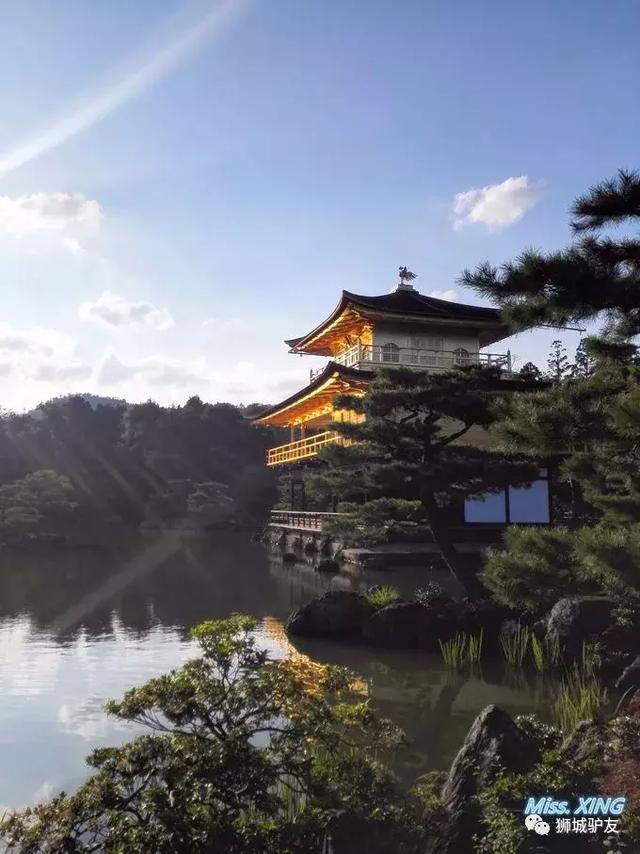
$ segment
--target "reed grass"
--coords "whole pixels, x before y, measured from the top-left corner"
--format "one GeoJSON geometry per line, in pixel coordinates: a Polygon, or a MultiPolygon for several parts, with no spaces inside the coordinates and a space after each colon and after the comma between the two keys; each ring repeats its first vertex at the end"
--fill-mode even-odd
{"type": "Polygon", "coordinates": [[[599,717],[607,700],[607,692],[600,682],[596,668],[589,665],[590,669],[586,669],[580,664],[575,664],[567,673],[562,681],[559,693],[554,705],[557,726],[565,733],[571,732],[581,721],[595,719],[599,717]]]}
{"type": "Polygon", "coordinates": [[[559,638],[541,641],[535,634],[531,633],[530,639],[531,653],[535,667],[540,672],[559,666],[562,659],[559,638]]]}
{"type": "Polygon", "coordinates": [[[600,655],[597,646],[588,644],[585,641],[583,644],[581,661],[583,670],[588,673],[594,673],[599,670],[601,662],[600,655]]]}
{"type": "Polygon", "coordinates": [[[531,633],[529,627],[518,624],[517,629],[513,632],[502,632],[500,636],[500,644],[507,662],[510,666],[517,667],[522,667],[529,647],[531,633]]]}
{"type": "Polygon", "coordinates": [[[445,664],[450,667],[456,668],[464,665],[467,642],[467,636],[464,634],[458,634],[453,638],[444,642],[439,639],[439,644],[445,664]]]}
{"type": "Polygon", "coordinates": [[[447,641],[443,641],[439,640],[439,644],[445,664],[450,667],[455,668],[459,668],[466,664],[472,664],[480,662],[482,653],[483,637],[483,629],[477,636],[465,633],[459,633],[453,638],[447,641]]]}
{"type": "Polygon", "coordinates": [[[377,608],[381,608],[394,603],[400,599],[400,591],[392,585],[380,585],[370,589],[367,593],[367,599],[371,605],[377,608]]]}
{"type": "Polygon", "coordinates": [[[483,636],[483,629],[481,629],[478,636],[469,635],[467,642],[466,655],[467,661],[470,663],[476,663],[480,662],[482,652],[483,636]]]}

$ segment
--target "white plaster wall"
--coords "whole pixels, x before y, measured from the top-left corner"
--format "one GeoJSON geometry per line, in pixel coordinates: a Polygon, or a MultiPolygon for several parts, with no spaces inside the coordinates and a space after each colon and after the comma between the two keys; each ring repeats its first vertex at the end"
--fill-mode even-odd
{"type": "Polygon", "coordinates": [[[442,351],[454,351],[459,348],[464,348],[470,353],[479,353],[479,346],[478,337],[472,332],[466,332],[462,328],[460,331],[434,326],[430,329],[424,325],[413,329],[407,325],[392,326],[384,324],[373,328],[373,344],[383,346],[388,343],[393,343],[402,348],[417,348],[416,338],[422,339],[418,349],[435,349],[434,342],[427,339],[442,339],[442,351]]]}

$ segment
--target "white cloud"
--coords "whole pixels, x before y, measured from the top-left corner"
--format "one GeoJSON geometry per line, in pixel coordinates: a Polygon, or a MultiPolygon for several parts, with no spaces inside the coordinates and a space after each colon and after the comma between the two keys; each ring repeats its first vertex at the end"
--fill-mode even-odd
{"type": "Polygon", "coordinates": [[[457,293],[452,289],[448,289],[444,290],[435,290],[430,292],[429,295],[431,297],[443,300],[453,301],[456,299],[457,293]]]}
{"type": "Polygon", "coordinates": [[[74,345],[73,340],[68,336],[51,329],[39,327],[20,329],[14,327],[7,323],[0,322],[0,354],[31,354],[43,357],[49,357],[55,354],[62,356],[68,356],[72,353],[74,345]]]}
{"type": "Polygon", "coordinates": [[[137,361],[128,363],[123,362],[111,353],[103,361],[98,372],[98,383],[105,386],[111,386],[120,385],[137,379],[154,386],[170,386],[180,388],[188,388],[194,385],[201,386],[209,382],[200,363],[194,363],[154,356],[137,361]]]}
{"type": "Polygon", "coordinates": [[[102,217],[102,212],[98,202],[87,198],[80,193],[39,193],[21,196],[0,196],[0,232],[19,237],[42,231],[60,231],[72,226],[97,227],[102,217]]]}
{"type": "Polygon", "coordinates": [[[88,379],[92,373],[92,369],[89,365],[78,362],[74,362],[65,365],[43,364],[36,367],[33,372],[32,376],[34,380],[48,382],[81,380],[88,379]]]}
{"type": "Polygon", "coordinates": [[[174,320],[167,308],[159,308],[148,302],[142,301],[132,301],[106,290],[95,301],[82,303],[79,307],[78,312],[81,319],[95,321],[111,327],[119,327],[144,328],[156,331],[163,331],[174,326],[174,320]]]}
{"type": "Polygon", "coordinates": [[[522,175],[517,177],[510,177],[501,183],[480,188],[474,188],[456,194],[453,205],[453,213],[454,229],[459,229],[468,224],[484,224],[489,231],[499,231],[519,221],[529,209],[535,205],[541,194],[542,182],[530,183],[527,176],[522,175]]]}
{"type": "Polygon", "coordinates": [[[13,378],[17,387],[33,382],[40,383],[72,383],[88,379],[92,373],[91,367],[75,359],[75,345],[72,339],[54,330],[39,327],[28,329],[17,329],[5,323],[0,323],[0,376],[13,378]]]}
{"type": "Polygon", "coordinates": [[[82,254],[83,250],[82,246],[79,241],[75,238],[68,237],[63,239],[63,247],[73,255],[76,256],[82,254]]]}

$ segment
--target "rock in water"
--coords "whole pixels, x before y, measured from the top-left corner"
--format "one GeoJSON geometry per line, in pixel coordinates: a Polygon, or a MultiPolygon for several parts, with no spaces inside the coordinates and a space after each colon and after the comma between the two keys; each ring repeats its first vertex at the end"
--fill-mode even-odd
{"type": "Polygon", "coordinates": [[[460,608],[457,603],[452,602],[434,606],[424,605],[418,602],[397,602],[377,610],[363,626],[363,637],[368,643],[390,649],[422,649],[439,652],[439,640],[445,641],[454,636],[458,630],[460,618],[460,608]]]}
{"type": "Polygon", "coordinates": [[[547,640],[552,643],[558,643],[568,658],[581,658],[584,643],[596,640],[598,636],[612,624],[612,611],[614,603],[609,598],[602,596],[574,596],[561,599],[552,608],[547,621],[547,640]]]}
{"type": "Polygon", "coordinates": [[[295,635],[311,637],[342,638],[360,638],[363,624],[375,610],[365,597],[355,592],[335,590],[313,599],[290,616],[286,624],[286,631],[295,635]]]}
{"type": "Polygon", "coordinates": [[[485,708],[474,721],[453,763],[442,792],[442,802],[450,818],[432,848],[433,854],[460,854],[474,851],[472,840],[474,834],[481,834],[477,797],[480,791],[500,773],[524,773],[532,768],[540,759],[540,750],[534,739],[520,728],[506,712],[493,704],[485,708]]]}
{"type": "Polygon", "coordinates": [[[387,648],[423,648],[427,642],[430,627],[429,622],[429,609],[420,603],[412,602],[401,602],[388,605],[378,610],[368,619],[363,628],[363,638],[370,643],[387,648]]]}

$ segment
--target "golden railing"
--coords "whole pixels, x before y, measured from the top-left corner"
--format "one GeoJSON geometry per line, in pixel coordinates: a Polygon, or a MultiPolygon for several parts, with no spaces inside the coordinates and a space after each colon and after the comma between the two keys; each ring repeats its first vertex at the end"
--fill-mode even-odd
{"type": "Polygon", "coordinates": [[[349,441],[335,431],[326,431],[318,434],[267,450],[266,455],[266,465],[270,466],[292,462],[316,456],[321,448],[329,444],[339,443],[347,445],[349,441]]]}

